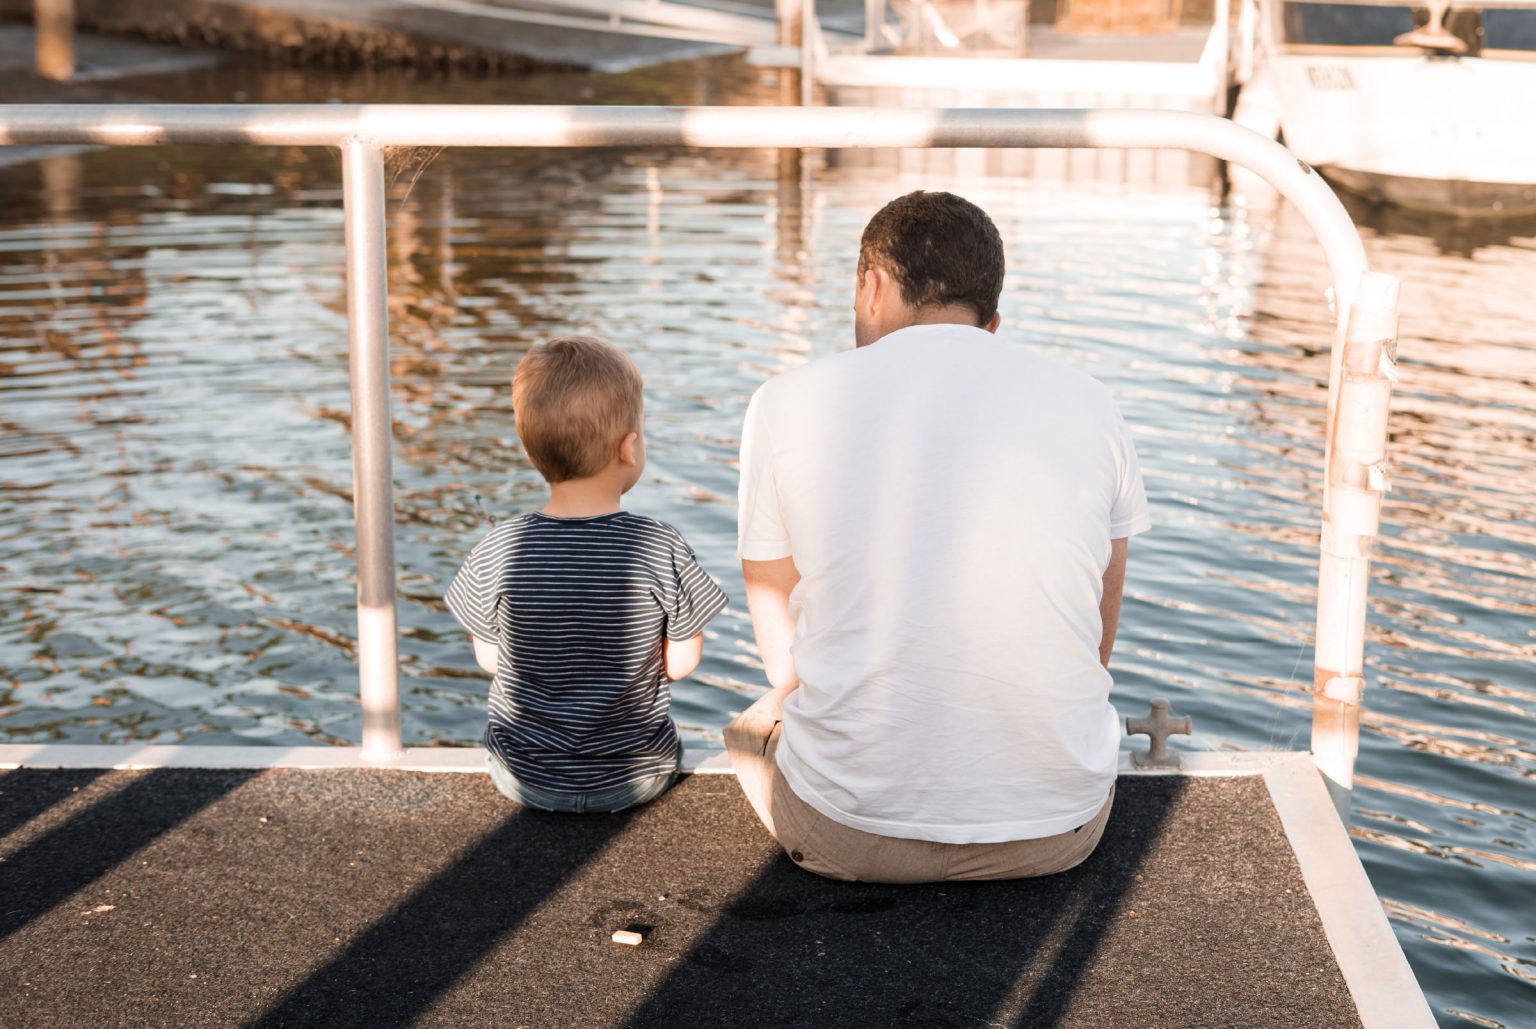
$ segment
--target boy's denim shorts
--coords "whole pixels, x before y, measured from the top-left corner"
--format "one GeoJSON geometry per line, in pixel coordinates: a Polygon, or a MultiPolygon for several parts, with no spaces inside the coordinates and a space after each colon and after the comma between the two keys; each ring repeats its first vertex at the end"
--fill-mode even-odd
{"type": "Polygon", "coordinates": [[[564,813],[608,813],[621,811],[656,799],[674,784],[681,774],[681,752],[680,748],[677,766],[671,770],[618,786],[581,793],[572,793],[546,790],[518,781],[494,754],[486,752],[487,768],[497,789],[514,802],[545,811],[564,813]]]}

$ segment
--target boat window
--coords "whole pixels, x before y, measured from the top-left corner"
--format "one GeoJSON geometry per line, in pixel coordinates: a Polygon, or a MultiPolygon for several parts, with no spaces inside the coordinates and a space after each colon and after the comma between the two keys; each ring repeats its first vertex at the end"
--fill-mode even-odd
{"type": "Polygon", "coordinates": [[[1483,47],[1492,50],[1511,50],[1536,51],[1536,10],[1511,8],[1489,8],[1482,11],[1483,47]]]}
{"type": "Polygon", "coordinates": [[[1336,46],[1393,46],[1396,37],[1415,28],[1415,9],[1410,6],[1374,6],[1328,3],[1286,2],[1283,8],[1283,28],[1285,43],[1336,46]]]}

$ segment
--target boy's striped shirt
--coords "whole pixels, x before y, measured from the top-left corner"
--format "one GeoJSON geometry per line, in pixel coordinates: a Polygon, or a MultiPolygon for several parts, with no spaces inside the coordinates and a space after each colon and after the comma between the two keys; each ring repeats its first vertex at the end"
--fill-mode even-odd
{"type": "Polygon", "coordinates": [[[701,568],[678,530],[655,519],[622,512],[597,517],[569,519],[530,513],[499,524],[475,546],[444,598],[453,614],[473,635],[498,647],[498,669],[490,690],[485,744],[520,781],[545,790],[584,792],[622,785],[674,767],[681,746],[669,712],[670,693],[664,674],[662,639],[689,640],[727,603],[725,595],[701,568]]]}

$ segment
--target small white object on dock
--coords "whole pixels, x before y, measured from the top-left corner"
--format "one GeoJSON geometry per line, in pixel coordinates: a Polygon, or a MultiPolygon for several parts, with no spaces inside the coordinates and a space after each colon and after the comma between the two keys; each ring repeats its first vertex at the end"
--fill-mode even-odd
{"type": "Polygon", "coordinates": [[[644,942],[644,936],[639,932],[627,930],[618,930],[613,933],[611,938],[613,942],[633,946],[637,946],[644,942]]]}

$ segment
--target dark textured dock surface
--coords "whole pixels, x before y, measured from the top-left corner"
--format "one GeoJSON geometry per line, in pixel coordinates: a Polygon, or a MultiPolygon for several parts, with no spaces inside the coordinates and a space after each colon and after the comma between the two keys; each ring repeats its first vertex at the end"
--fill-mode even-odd
{"type": "Polygon", "coordinates": [[[899,887],[826,882],[796,868],[757,825],[731,777],[694,775],[652,806],[616,816],[559,816],[521,810],[502,800],[483,775],[370,771],[81,771],[24,769],[0,774],[0,1021],[6,1027],[152,1025],[863,1026],[1358,1025],[1354,1009],[1261,779],[1122,778],[1108,832],[1097,854],[1073,872],[1039,881],[899,887]],[[609,942],[614,929],[649,926],[640,948],[609,942]]]}

